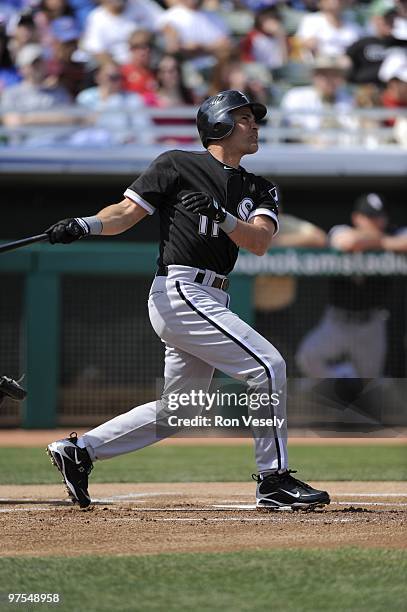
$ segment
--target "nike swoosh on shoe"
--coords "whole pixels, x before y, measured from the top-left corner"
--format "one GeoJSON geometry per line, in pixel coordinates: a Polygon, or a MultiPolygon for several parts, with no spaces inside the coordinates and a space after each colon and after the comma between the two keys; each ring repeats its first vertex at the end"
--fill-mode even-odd
{"type": "Polygon", "coordinates": [[[295,494],[285,490],[281,488],[280,491],[281,491],[295,498],[299,498],[300,496],[300,494],[297,490],[297,494],[296,492],[295,494]]]}

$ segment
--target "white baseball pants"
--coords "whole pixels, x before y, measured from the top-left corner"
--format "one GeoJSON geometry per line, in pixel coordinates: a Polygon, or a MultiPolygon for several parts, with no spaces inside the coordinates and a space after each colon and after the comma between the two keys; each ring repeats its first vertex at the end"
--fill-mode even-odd
{"type": "MultiPolygon", "coordinates": [[[[176,432],[165,426],[169,416],[168,399],[170,394],[190,393],[195,388],[207,392],[215,369],[240,381],[246,382],[249,392],[264,393],[278,393],[278,406],[272,402],[261,410],[259,417],[277,417],[285,422],[282,427],[252,428],[255,444],[256,461],[259,472],[287,469],[286,398],[285,362],[275,347],[236,315],[228,309],[229,295],[222,290],[194,282],[198,269],[185,266],[169,266],[168,276],[158,276],[153,280],[148,301],[150,321],[156,333],[166,345],[164,379],[164,390],[160,399],[146,403],[116,417],[84,434],[78,441],[80,446],[86,447],[92,460],[105,459],[140,449],[176,432]]],[[[190,405],[182,408],[182,416],[194,417],[202,412],[204,405],[190,405]]],[[[205,280],[209,281],[213,272],[207,271],[205,280]]]]}
{"type": "Polygon", "coordinates": [[[382,310],[374,311],[367,321],[350,320],[342,310],[333,307],[329,307],[318,325],[307,334],[299,346],[296,357],[298,366],[304,375],[311,378],[376,378],[382,376],[386,355],[386,326],[387,312],[382,310]],[[344,363],[333,363],[342,357],[347,366],[345,374],[344,363]]]}

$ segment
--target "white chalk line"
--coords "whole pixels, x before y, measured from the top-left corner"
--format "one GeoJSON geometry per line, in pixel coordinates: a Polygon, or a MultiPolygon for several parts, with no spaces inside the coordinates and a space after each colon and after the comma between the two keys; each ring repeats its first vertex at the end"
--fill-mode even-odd
{"type": "MultiPolygon", "coordinates": [[[[225,511],[252,511],[257,510],[256,504],[240,504],[213,504],[209,506],[191,507],[148,507],[144,506],[139,509],[143,512],[215,512],[220,510],[225,511]]],[[[75,507],[71,500],[46,499],[42,500],[26,499],[21,500],[13,499],[2,499],[0,504],[11,506],[19,506],[13,510],[18,511],[34,510],[39,511],[47,509],[38,506],[46,506],[50,505],[60,507],[75,507]]],[[[407,502],[358,501],[354,500],[336,501],[331,501],[330,506],[337,505],[345,506],[357,504],[361,507],[369,506],[384,507],[407,507],[407,502]]],[[[129,506],[140,501],[134,502],[122,497],[118,499],[114,497],[110,498],[96,498],[92,499],[92,504],[97,505],[109,505],[116,509],[121,507],[113,503],[120,501],[129,501],[129,506]]],[[[8,512],[8,509],[0,508],[0,512],[8,512]]]]}
{"type": "MultiPolygon", "coordinates": [[[[371,497],[375,498],[400,497],[407,497],[407,493],[350,493],[343,492],[339,493],[333,493],[332,496],[335,497],[371,497]]],[[[245,504],[248,503],[244,500],[235,500],[235,504],[245,504]]],[[[228,503],[230,502],[229,498],[224,500],[219,500],[223,503],[228,503]]]]}
{"type": "MultiPolygon", "coordinates": [[[[172,513],[176,512],[203,513],[223,511],[224,512],[247,511],[252,512],[257,510],[256,504],[223,505],[219,504],[206,507],[142,507],[137,511],[144,512],[161,512],[172,513]]],[[[407,507],[407,503],[401,502],[358,502],[354,500],[331,502],[330,506],[340,505],[341,506],[356,506],[362,508],[367,506],[401,508],[407,507]]],[[[15,504],[15,500],[10,500],[7,505],[11,506],[18,505],[10,509],[6,508],[0,508],[0,513],[5,513],[15,511],[57,511],[57,507],[51,508],[47,508],[39,507],[39,505],[31,506],[20,503],[15,504]]],[[[59,507],[79,508],[70,501],[54,503],[53,500],[45,500],[40,504],[45,506],[49,504],[59,507]]],[[[118,509],[123,508],[118,505],[114,505],[111,501],[101,500],[92,500],[92,504],[99,505],[108,504],[113,509],[118,509]]]]}
{"type": "MultiPolygon", "coordinates": [[[[41,508],[37,506],[44,505],[63,506],[73,508],[74,506],[70,500],[22,498],[17,499],[7,498],[0,498],[0,505],[16,505],[21,507],[8,509],[0,507],[0,513],[35,511],[54,511],[56,508],[41,508]]],[[[233,504],[229,503],[215,504],[205,507],[143,507],[139,509],[144,512],[216,512],[220,510],[225,511],[256,511],[256,505],[238,501],[233,504]]],[[[133,492],[92,499],[92,503],[96,505],[113,505],[117,502],[127,502],[131,504],[143,504],[148,502],[145,498],[151,498],[163,496],[182,497],[182,493],[176,492],[145,492],[137,493],[133,492]]],[[[407,506],[407,502],[359,501],[355,499],[348,499],[343,501],[331,501],[331,506],[336,505],[344,506],[358,504],[359,507],[372,506],[403,508],[407,506]]],[[[334,497],[360,498],[358,497],[381,498],[406,497],[407,493],[375,493],[369,492],[367,493],[337,493],[334,497]]],[[[234,519],[230,517],[221,520],[243,520],[243,518],[234,519]]],[[[215,520],[213,519],[200,519],[195,520],[215,520]]],[[[179,520],[174,518],[164,520],[179,520]]]]}
{"type": "MultiPolygon", "coordinates": [[[[166,496],[181,496],[183,495],[177,492],[172,493],[162,492],[156,492],[152,493],[132,493],[120,495],[116,495],[103,498],[93,498],[91,503],[102,504],[110,504],[117,501],[132,501],[132,503],[147,503],[142,498],[166,496]]],[[[44,504],[65,505],[72,506],[72,502],[68,499],[63,500],[59,499],[20,498],[0,498],[0,504],[10,505],[11,504],[19,505],[26,504],[44,504]]]]}
{"type": "MultiPolygon", "coordinates": [[[[104,497],[93,498],[92,502],[98,504],[111,504],[118,501],[128,501],[134,503],[146,503],[143,498],[150,498],[164,496],[173,496],[183,497],[183,494],[179,492],[146,492],[142,493],[129,493],[104,497]]],[[[68,499],[64,500],[59,499],[21,498],[10,498],[0,497],[0,504],[9,505],[13,504],[17,505],[28,504],[51,504],[65,506],[63,505],[71,506],[72,502],[68,499]]],[[[335,493],[333,497],[349,497],[392,498],[407,497],[407,493],[335,493]]],[[[225,500],[225,505],[212,505],[212,507],[217,508],[245,509],[250,510],[256,507],[252,504],[248,504],[244,501],[236,501],[234,505],[230,505],[229,500],[225,500]]],[[[381,505],[407,505],[402,502],[385,504],[384,502],[376,502],[381,505]]],[[[331,505],[335,503],[342,504],[355,503],[354,499],[353,501],[333,502],[331,500],[331,505]]],[[[360,502],[366,505],[371,502],[360,502]]]]}
{"type": "Polygon", "coordinates": [[[135,493],[137,494],[118,495],[100,498],[93,498],[91,503],[104,504],[109,504],[122,501],[123,502],[127,502],[133,504],[144,504],[148,501],[142,498],[151,498],[165,496],[173,496],[182,497],[182,493],[145,493],[147,494],[139,493],[135,493]]]}
{"type": "MultiPolygon", "coordinates": [[[[407,507],[407,502],[369,502],[361,501],[363,502],[358,502],[354,500],[350,500],[346,501],[331,501],[330,505],[351,505],[357,503],[362,507],[367,506],[374,506],[407,507]]],[[[252,504],[221,505],[219,504],[211,507],[224,510],[248,510],[250,511],[256,509],[256,505],[252,504]]]]}
{"type": "Polygon", "coordinates": [[[110,496],[105,498],[94,498],[93,502],[94,501],[98,501],[104,503],[108,501],[129,500],[142,498],[146,498],[164,496],[182,496],[182,493],[176,491],[174,492],[156,492],[136,493],[132,493],[117,495],[110,496]]]}
{"type": "MultiPolygon", "coordinates": [[[[151,513],[196,513],[235,512],[257,512],[256,505],[228,505],[230,506],[218,505],[214,505],[210,507],[196,507],[184,508],[175,507],[171,508],[167,507],[144,507],[134,512],[151,513]]],[[[331,502],[330,506],[340,505],[345,506],[349,506],[356,509],[362,509],[367,506],[372,506],[377,508],[377,512],[386,512],[388,511],[378,509],[383,507],[400,508],[407,507],[407,503],[373,502],[366,502],[358,503],[354,501],[345,501],[343,502],[331,502]],[[359,504],[355,507],[354,503],[359,504]]],[[[0,513],[31,512],[58,512],[58,508],[52,507],[24,506],[20,504],[18,507],[0,508],[0,513]]],[[[166,518],[161,517],[153,520],[178,521],[187,520],[196,521],[242,521],[240,520],[255,521],[259,518],[238,517],[218,518],[195,518],[191,517],[185,518],[176,517],[166,518]]],[[[298,515],[311,514],[304,511],[280,510],[268,510],[274,519],[276,514],[287,513],[294,515],[298,515]]],[[[66,506],[76,510],[80,513],[80,509],[71,502],[66,502],[66,506]]],[[[323,515],[327,517],[327,513],[322,510],[317,510],[316,514],[320,516],[323,515]]],[[[126,517],[110,518],[110,520],[126,520],[126,517]]],[[[112,510],[122,509],[119,506],[112,506],[112,510]]],[[[134,517],[128,520],[143,520],[140,518],[134,517]]],[[[263,512],[268,512],[266,508],[263,512]]]]}

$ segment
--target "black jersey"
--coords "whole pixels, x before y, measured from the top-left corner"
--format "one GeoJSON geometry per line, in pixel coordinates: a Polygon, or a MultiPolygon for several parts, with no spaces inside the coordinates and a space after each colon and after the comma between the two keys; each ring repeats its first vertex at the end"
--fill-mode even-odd
{"type": "Polygon", "coordinates": [[[367,312],[385,307],[391,285],[391,277],[367,276],[354,276],[350,277],[340,277],[331,279],[329,286],[329,294],[328,303],[338,309],[355,312],[367,312]]]}
{"type": "Polygon", "coordinates": [[[238,255],[238,246],[208,217],[188,211],[178,199],[189,192],[205,192],[209,194],[230,213],[244,221],[248,221],[254,216],[262,214],[272,218],[278,231],[278,193],[275,185],[263,178],[247,172],[241,167],[234,169],[217,160],[208,152],[191,152],[175,150],[163,153],[155,159],[146,171],[131,184],[123,195],[144,208],[151,214],[158,210],[160,217],[160,246],[158,264],[164,266],[175,264],[207,269],[226,275],[233,269],[238,255]]]}
{"type": "MultiPolygon", "coordinates": [[[[352,312],[367,312],[384,308],[387,303],[393,283],[392,277],[380,276],[369,276],[357,275],[348,277],[339,277],[330,279],[328,293],[328,300],[329,304],[339,309],[352,312]]],[[[388,236],[407,235],[407,228],[396,228],[391,227],[385,232],[388,236]]],[[[344,225],[333,227],[329,234],[330,242],[335,233],[342,230],[351,229],[350,226],[344,225]]]]}
{"type": "Polygon", "coordinates": [[[391,36],[380,38],[376,36],[367,36],[358,40],[345,51],[352,61],[352,66],[347,78],[352,83],[382,83],[378,76],[379,70],[383,61],[386,57],[392,48],[401,47],[407,47],[407,40],[399,40],[391,36]]]}

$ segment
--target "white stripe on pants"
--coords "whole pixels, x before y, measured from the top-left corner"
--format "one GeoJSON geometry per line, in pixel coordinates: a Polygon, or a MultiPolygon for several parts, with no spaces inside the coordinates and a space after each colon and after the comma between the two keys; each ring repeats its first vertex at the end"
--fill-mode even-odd
{"type": "MultiPolygon", "coordinates": [[[[172,393],[188,393],[198,387],[204,392],[208,391],[215,368],[229,376],[247,383],[250,391],[266,393],[277,392],[279,396],[279,406],[268,405],[268,415],[284,419],[284,426],[280,429],[271,427],[267,430],[253,430],[258,471],[287,469],[286,420],[285,406],[286,396],[285,362],[275,347],[227,308],[228,294],[220,290],[193,282],[198,269],[181,266],[169,266],[169,276],[154,278],[148,302],[150,320],[155,331],[166,345],[164,378],[165,384],[161,399],[137,407],[91,430],[80,439],[80,445],[87,447],[92,459],[104,459],[139,449],[155,442],[171,433],[167,428],[157,428],[157,418],[165,421],[168,416],[168,396],[172,393]]],[[[189,404],[181,416],[193,417],[201,413],[203,406],[189,404]]]]}

